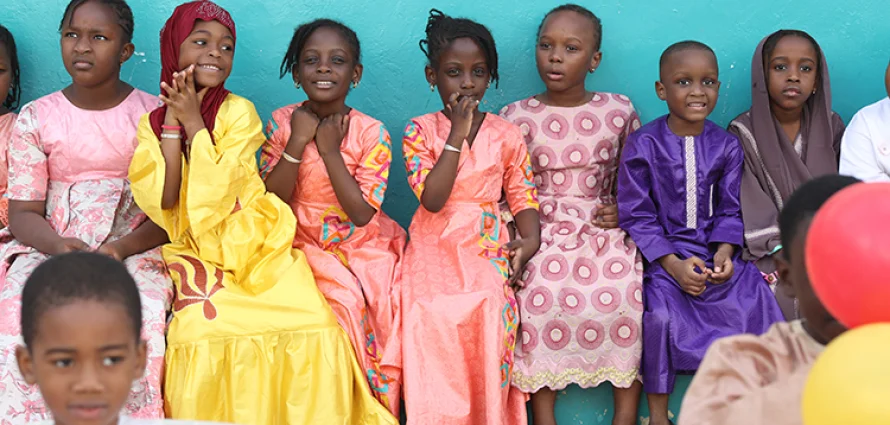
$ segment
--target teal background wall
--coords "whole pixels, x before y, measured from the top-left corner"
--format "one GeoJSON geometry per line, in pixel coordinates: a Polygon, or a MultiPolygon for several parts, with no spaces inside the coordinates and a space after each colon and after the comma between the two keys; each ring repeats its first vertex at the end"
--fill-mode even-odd
{"type": "MultiPolygon", "coordinates": [[[[590,89],[623,93],[631,97],[645,122],[667,112],[654,93],[658,56],[667,45],[687,38],[706,42],[717,51],[721,69],[721,97],[712,119],[723,125],[750,106],[750,60],[758,40],[776,29],[789,28],[807,30],[821,43],[829,64],[836,111],[847,121],[857,109],[884,97],[883,73],[890,57],[890,8],[885,0],[743,0],[674,0],[577,0],[600,16],[604,26],[602,66],[589,79],[590,89]]],[[[499,88],[490,89],[482,108],[495,111],[505,104],[538,92],[543,88],[534,66],[535,31],[545,12],[563,2],[556,0],[495,0],[473,1],[441,0],[342,0],[338,2],[319,0],[289,0],[269,1],[219,0],[233,14],[239,35],[234,69],[227,88],[254,101],[262,117],[267,118],[275,108],[302,100],[302,93],[293,88],[291,79],[279,80],[278,67],[295,26],[320,16],[339,19],[356,30],[362,43],[365,71],[361,86],[351,94],[347,103],[383,121],[397,141],[408,119],[441,107],[437,95],[430,92],[423,77],[424,58],[416,44],[422,36],[429,7],[436,7],[449,14],[473,18],[490,27],[496,39],[500,56],[502,81],[499,88]]],[[[58,25],[67,0],[3,0],[0,4],[0,23],[9,27],[18,41],[25,102],[64,87],[70,80],[60,61],[58,25]]],[[[158,31],[179,1],[169,0],[132,0],[136,20],[136,54],[125,66],[121,75],[135,87],[158,94],[159,62],[158,31]]],[[[557,404],[561,423],[596,424],[610,422],[611,398],[608,389],[586,390],[570,388],[557,404]]],[[[400,161],[392,167],[391,182],[384,210],[406,227],[417,204],[407,186],[400,161]]],[[[672,412],[678,412],[679,397],[674,397],[672,412]]],[[[395,143],[397,159],[401,153],[399,143],[395,143]]]]}

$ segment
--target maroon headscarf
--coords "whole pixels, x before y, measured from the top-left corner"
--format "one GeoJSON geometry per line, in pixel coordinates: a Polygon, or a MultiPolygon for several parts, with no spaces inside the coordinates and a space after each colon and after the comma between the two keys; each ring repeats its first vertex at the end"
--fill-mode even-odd
{"type": "MultiPolygon", "coordinates": [[[[202,0],[182,4],[175,9],[172,15],[161,30],[160,41],[161,60],[162,66],[161,81],[171,85],[174,73],[179,71],[179,53],[181,45],[193,30],[196,21],[216,21],[227,27],[235,39],[236,35],[234,22],[228,12],[211,1],[202,0]]],[[[214,128],[216,115],[229,92],[222,84],[208,90],[203,99],[201,107],[201,114],[206,128],[211,134],[214,128]]],[[[164,105],[150,113],[150,123],[156,135],[160,138],[168,106],[164,105]]]]}

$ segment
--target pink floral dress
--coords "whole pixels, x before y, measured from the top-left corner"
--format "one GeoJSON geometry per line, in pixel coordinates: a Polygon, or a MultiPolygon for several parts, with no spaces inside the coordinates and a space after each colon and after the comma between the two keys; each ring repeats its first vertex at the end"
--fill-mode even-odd
{"type": "MultiPolygon", "coordinates": [[[[23,106],[16,122],[8,152],[9,168],[8,199],[22,201],[46,201],[46,221],[63,237],[78,238],[95,249],[105,242],[121,238],[135,229],[147,219],[134,202],[127,178],[129,164],[136,146],[135,134],[140,117],[157,106],[157,98],[135,89],[122,103],[108,110],[92,111],[77,108],[59,91],[23,106]]],[[[14,353],[16,346],[22,344],[20,325],[21,292],[27,277],[48,256],[15,240],[5,228],[0,234],[0,370],[0,425],[12,425],[51,418],[37,387],[27,385],[19,373],[14,353]]],[[[124,412],[137,418],[163,418],[161,380],[165,350],[166,315],[172,298],[172,284],[158,248],[127,258],[124,263],[140,287],[143,309],[143,337],[148,343],[148,362],[145,376],[135,384],[124,412]]]]}
{"type": "Polygon", "coordinates": [[[602,229],[593,223],[598,205],[615,203],[614,191],[620,151],[628,134],[640,127],[639,117],[629,99],[619,94],[596,93],[588,104],[569,108],[548,106],[531,97],[504,107],[501,115],[520,127],[529,150],[541,203],[541,248],[529,262],[524,277],[525,285],[517,294],[521,310],[520,340],[516,350],[516,365],[512,384],[527,392],[535,392],[544,387],[559,391],[571,383],[590,388],[607,381],[620,388],[629,387],[639,375],[642,344],[642,261],[635,246],[622,229],[602,229]]]}

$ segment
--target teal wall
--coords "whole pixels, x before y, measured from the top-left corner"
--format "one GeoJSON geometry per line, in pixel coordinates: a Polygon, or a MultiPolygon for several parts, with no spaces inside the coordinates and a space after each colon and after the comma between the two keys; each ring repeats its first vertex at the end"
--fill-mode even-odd
{"type": "MultiPolygon", "coordinates": [[[[890,8],[885,0],[736,0],[607,0],[595,2],[578,0],[599,15],[604,23],[603,64],[590,79],[589,88],[629,94],[646,122],[667,111],[653,91],[659,53],[670,43],[684,39],[698,39],[711,45],[718,53],[723,84],[719,104],[712,118],[722,125],[749,107],[750,58],[760,38],[781,27],[808,30],[822,45],[829,63],[836,109],[847,121],[858,108],[884,97],[883,73],[890,56],[890,8]]],[[[294,29],[301,22],[320,17],[338,18],[356,30],[363,44],[365,72],[361,86],[350,95],[349,104],[383,121],[397,139],[409,118],[440,108],[438,97],[430,92],[423,77],[424,59],[416,44],[423,34],[428,9],[434,6],[450,14],[471,17],[489,26],[499,46],[502,81],[499,89],[491,89],[482,108],[495,111],[505,104],[543,89],[535,71],[533,53],[535,30],[544,12],[562,2],[558,0],[486,0],[482,1],[358,0],[290,0],[268,1],[220,0],[220,4],[230,10],[236,22],[239,37],[234,70],[227,87],[255,102],[262,117],[268,117],[272,109],[304,99],[288,79],[278,80],[278,66],[294,29]]],[[[30,100],[63,87],[69,80],[60,60],[57,28],[66,0],[4,0],[0,2],[0,23],[8,26],[17,38],[23,68],[24,100],[30,100]]],[[[122,77],[137,87],[157,94],[159,70],[158,31],[178,2],[170,0],[132,0],[136,19],[136,54],[124,67],[122,77]]],[[[586,391],[572,389],[558,402],[562,423],[608,423],[611,409],[607,390],[586,391]]],[[[417,204],[407,186],[403,167],[396,161],[391,174],[391,184],[384,210],[406,226],[417,204]]],[[[671,405],[676,413],[677,399],[671,405]]]]}

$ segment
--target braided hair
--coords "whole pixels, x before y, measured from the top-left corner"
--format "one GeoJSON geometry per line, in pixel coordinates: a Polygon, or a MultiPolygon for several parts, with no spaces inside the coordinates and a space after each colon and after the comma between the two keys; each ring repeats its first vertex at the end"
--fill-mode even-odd
{"type": "Polygon", "coordinates": [[[20,69],[14,37],[8,29],[0,24],[0,44],[5,48],[9,58],[10,64],[11,82],[9,90],[5,99],[0,99],[3,106],[10,110],[17,108],[19,104],[21,95],[20,78],[20,69]]]}
{"type": "Polygon", "coordinates": [[[361,63],[361,52],[360,43],[354,30],[340,22],[329,19],[319,19],[300,25],[295,31],[291,41],[280,66],[280,79],[289,73],[293,72],[294,67],[299,63],[299,58],[306,43],[313,33],[317,30],[323,28],[330,28],[338,31],[343,38],[351,48],[357,65],[361,63]]]}
{"type": "Polygon", "coordinates": [[[118,19],[118,25],[123,29],[125,43],[131,43],[134,32],[134,19],[132,10],[125,0],[71,0],[64,13],[59,28],[60,31],[71,20],[76,9],[82,5],[90,1],[96,1],[109,7],[116,15],[118,19]]]}
{"type": "Polygon", "coordinates": [[[539,35],[547,18],[556,13],[566,11],[577,13],[583,17],[590,20],[594,28],[593,34],[594,38],[594,51],[600,51],[602,39],[602,24],[600,19],[590,10],[582,6],[575,4],[564,4],[549,11],[544,17],[538,27],[537,34],[539,35]]]}
{"type": "Polygon", "coordinates": [[[498,57],[495,42],[491,33],[486,27],[472,20],[464,18],[453,18],[436,9],[431,8],[426,27],[426,38],[420,40],[419,45],[429,62],[431,68],[439,68],[439,59],[443,51],[448,48],[455,39],[468,38],[475,42],[482,51],[489,69],[491,80],[497,86],[499,82],[498,65],[498,57]]]}

